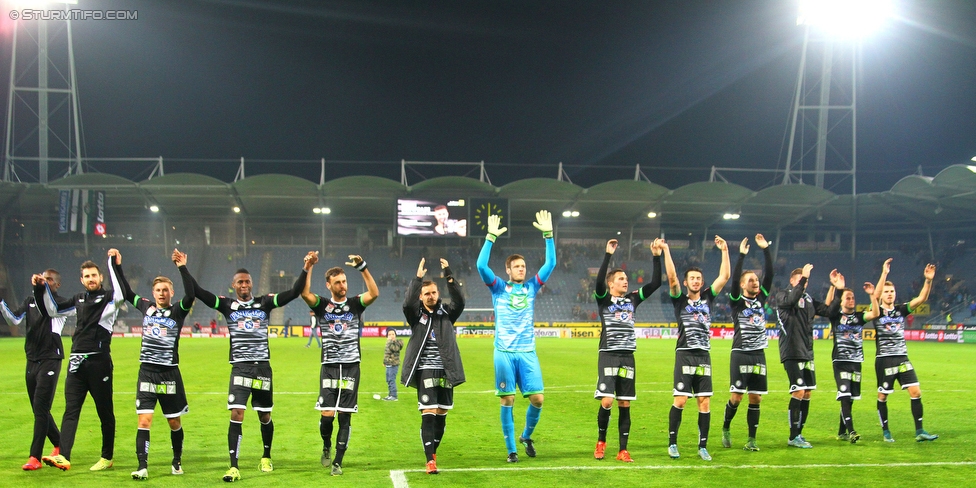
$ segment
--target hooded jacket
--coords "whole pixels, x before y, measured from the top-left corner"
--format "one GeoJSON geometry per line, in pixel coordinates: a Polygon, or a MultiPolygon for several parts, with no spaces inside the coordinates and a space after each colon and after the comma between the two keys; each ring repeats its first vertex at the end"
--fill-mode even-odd
{"type": "Polygon", "coordinates": [[[464,298],[459,284],[453,277],[448,267],[444,271],[447,282],[447,288],[452,302],[448,305],[439,300],[430,312],[423,305],[420,296],[423,280],[415,277],[410,283],[403,306],[404,315],[412,333],[406,348],[401,375],[401,383],[407,386],[418,387],[418,376],[417,371],[420,357],[427,339],[433,331],[444,367],[446,379],[454,387],[466,382],[453,323],[460,317],[464,307],[464,298]]]}

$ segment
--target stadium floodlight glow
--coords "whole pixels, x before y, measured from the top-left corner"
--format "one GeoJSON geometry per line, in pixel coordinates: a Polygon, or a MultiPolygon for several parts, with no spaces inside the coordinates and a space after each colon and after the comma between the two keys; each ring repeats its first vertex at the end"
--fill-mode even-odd
{"type": "Polygon", "coordinates": [[[154,213],[160,212],[159,211],[159,207],[156,205],[151,205],[149,208],[150,211],[154,213]]]}
{"type": "Polygon", "coordinates": [[[321,209],[321,213],[324,214],[329,214],[331,213],[331,209],[328,207],[322,207],[321,209]]]}
{"type": "Polygon", "coordinates": [[[314,214],[321,214],[321,208],[317,207],[314,207],[312,210],[314,214]]]}
{"type": "Polygon", "coordinates": [[[563,218],[564,217],[569,217],[571,216],[571,212],[568,210],[564,211],[562,213],[563,218]]]}
{"type": "Polygon", "coordinates": [[[571,212],[571,216],[574,217],[574,218],[579,216],[580,214],[579,212],[574,210],[574,211],[571,212]]]}
{"type": "Polygon", "coordinates": [[[232,210],[233,210],[234,213],[240,213],[241,211],[240,207],[238,206],[234,206],[232,210]]]}
{"type": "Polygon", "coordinates": [[[971,162],[972,161],[976,162],[976,156],[975,156],[971,158],[971,162]]]}
{"type": "MultiPolygon", "coordinates": [[[[971,172],[976,173],[976,166],[970,165],[967,166],[967,167],[971,172]]],[[[973,159],[976,160],[976,158],[973,159]]]]}
{"type": "Polygon", "coordinates": [[[653,219],[657,217],[657,213],[652,211],[653,212],[649,212],[647,215],[648,218],[653,219]]]}
{"type": "Polygon", "coordinates": [[[740,214],[738,213],[726,213],[723,215],[723,219],[728,220],[736,220],[740,218],[740,214]]]}
{"type": "Polygon", "coordinates": [[[893,5],[891,0],[801,0],[799,6],[799,13],[797,19],[797,25],[805,25],[814,26],[835,37],[862,37],[875,31],[883,25],[886,20],[893,15],[893,5]]]}

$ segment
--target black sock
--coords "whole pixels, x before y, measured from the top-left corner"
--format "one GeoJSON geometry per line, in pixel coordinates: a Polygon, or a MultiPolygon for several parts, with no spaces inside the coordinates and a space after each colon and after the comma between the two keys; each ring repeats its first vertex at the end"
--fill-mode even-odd
{"type": "Polygon", "coordinates": [[[630,407],[622,407],[618,406],[618,411],[619,415],[618,420],[619,446],[620,444],[619,450],[626,450],[628,442],[631,424],[630,411],[630,407]]]}
{"type": "Polygon", "coordinates": [[[923,430],[923,408],[921,398],[911,398],[911,409],[913,417],[915,421],[915,426],[916,432],[923,430]]]}
{"type": "Polygon", "coordinates": [[[427,414],[422,414],[421,431],[421,437],[426,458],[427,461],[432,461],[434,452],[434,439],[435,419],[436,415],[429,413],[427,414]]]}
{"type": "Polygon", "coordinates": [[[242,423],[231,420],[229,425],[228,434],[228,443],[231,467],[238,468],[238,462],[239,450],[242,438],[242,423]]]}
{"type": "Polygon", "coordinates": [[[698,425],[700,437],[699,442],[699,448],[707,448],[707,440],[709,432],[710,422],[710,412],[699,412],[698,421],[698,425]]]}
{"type": "Polygon", "coordinates": [[[760,404],[749,404],[747,411],[748,435],[749,439],[755,439],[760,418],[760,404]]]}
{"type": "Polygon", "coordinates": [[[332,464],[341,466],[345,452],[348,446],[348,442],[350,434],[351,413],[339,412],[338,414],[338,422],[339,426],[336,441],[336,454],[332,464]]]}
{"type": "Polygon", "coordinates": [[[841,408],[839,416],[839,420],[838,435],[839,436],[845,435],[847,433],[847,429],[846,424],[844,418],[843,404],[841,404],[841,408]]]}
{"type": "Polygon", "coordinates": [[[888,431],[888,410],[887,406],[886,401],[878,400],[877,403],[877,409],[879,417],[883,431],[888,431]]]}
{"type": "Polygon", "coordinates": [[[181,427],[176,430],[171,430],[171,441],[173,452],[173,464],[181,463],[182,454],[183,450],[184,434],[183,428],[181,427]]]}
{"type": "Polygon", "coordinates": [[[439,414],[435,416],[434,444],[434,451],[435,455],[440,444],[446,429],[446,421],[447,413],[443,414],[439,414]]]}
{"type": "Polygon", "coordinates": [[[723,430],[729,430],[732,422],[737,412],[738,404],[733,405],[730,399],[726,406],[725,410],[725,414],[723,426],[723,430]]]}
{"type": "Polygon", "coordinates": [[[854,431],[852,416],[852,411],[853,399],[848,396],[840,398],[841,408],[841,417],[843,422],[844,428],[847,433],[853,433],[854,431]]]}
{"type": "Polygon", "coordinates": [[[606,440],[606,435],[608,428],[611,415],[611,408],[605,408],[600,405],[598,412],[598,441],[605,442],[606,440]]]}
{"type": "Polygon", "coordinates": [[[789,404],[790,437],[791,441],[799,434],[801,410],[800,405],[801,401],[795,398],[791,397],[789,404]]]}
{"type": "Polygon", "coordinates": [[[800,423],[798,429],[798,435],[801,434],[807,420],[809,409],[810,403],[810,399],[804,399],[800,401],[800,423]]]}
{"type": "Polygon", "coordinates": [[[673,405],[672,406],[669,413],[669,445],[677,445],[677,433],[681,423],[683,409],[677,407],[673,405]]]}
{"type": "Polygon", "coordinates": [[[262,437],[264,451],[262,457],[267,458],[271,458],[271,450],[274,434],[274,425],[273,420],[269,419],[268,423],[262,423],[260,428],[262,437]]]}
{"type": "Polygon", "coordinates": [[[320,433],[323,443],[323,451],[326,451],[330,449],[332,444],[331,439],[333,430],[334,420],[334,416],[321,416],[320,423],[320,433]]]}
{"type": "Polygon", "coordinates": [[[150,438],[150,429],[137,429],[136,442],[136,451],[138,462],[138,469],[143,469],[147,468],[147,463],[150,438]]]}

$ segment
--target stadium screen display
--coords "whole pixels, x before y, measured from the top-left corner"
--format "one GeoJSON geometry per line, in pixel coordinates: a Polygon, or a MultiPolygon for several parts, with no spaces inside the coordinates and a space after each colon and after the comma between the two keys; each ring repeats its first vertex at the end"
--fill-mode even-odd
{"type": "Polygon", "coordinates": [[[467,237],[468,211],[465,199],[460,199],[437,201],[406,199],[398,199],[397,206],[397,234],[403,236],[461,237],[467,237]]]}

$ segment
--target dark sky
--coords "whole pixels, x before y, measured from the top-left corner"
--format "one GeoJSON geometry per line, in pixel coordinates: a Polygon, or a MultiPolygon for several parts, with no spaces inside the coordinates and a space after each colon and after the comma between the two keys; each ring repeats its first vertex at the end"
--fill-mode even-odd
{"type": "MultiPolygon", "coordinates": [[[[784,143],[801,49],[802,29],[796,26],[796,1],[459,1],[389,2],[345,1],[81,1],[79,8],[137,10],[138,21],[77,21],[72,23],[87,157],[166,157],[168,171],[196,171],[231,180],[237,167],[232,163],[180,163],[177,159],[275,159],[365,161],[485,161],[494,185],[529,176],[555,177],[557,162],[565,162],[572,181],[586,187],[607,179],[632,178],[638,162],[652,181],[671,188],[707,179],[710,166],[782,168],[784,143]]],[[[882,191],[921,165],[927,175],[976,156],[976,2],[960,1],[897,2],[898,18],[864,42],[858,121],[859,191],[882,191]]],[[[345,164],[329,166],[328,180],[354,171],[399,178],[397,164],[345,164]]],[[[318,180],[318,164],[248,164],[248,173],[283,172],[318,180]]],[[[0,77],[8,81],[11,35],[5,4],[0,77]]],[[[103,166],[103,170],[145,179],[146,166],[103,166]]],[[[754,176],[742,184],[759,190],[771,176],[754,176]]],[[[437,169],[419,169],[432,177],[437,169]]]]}

